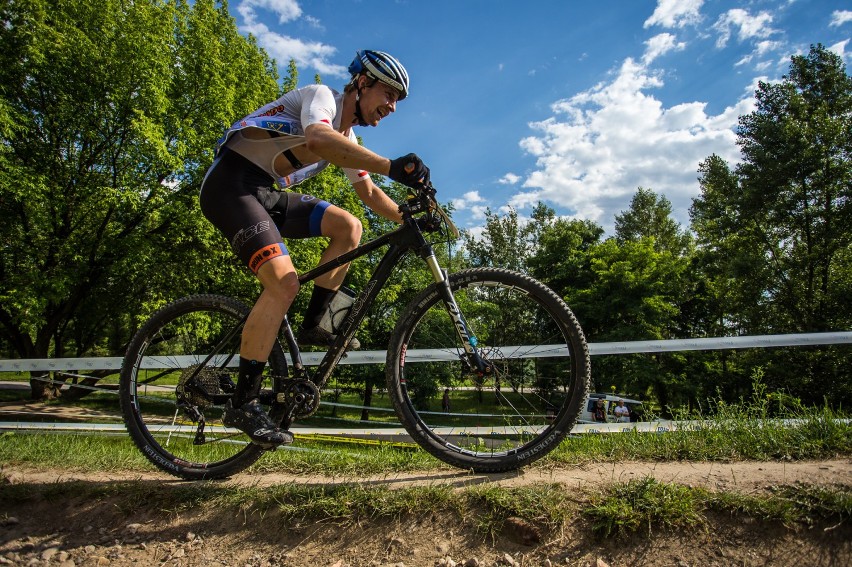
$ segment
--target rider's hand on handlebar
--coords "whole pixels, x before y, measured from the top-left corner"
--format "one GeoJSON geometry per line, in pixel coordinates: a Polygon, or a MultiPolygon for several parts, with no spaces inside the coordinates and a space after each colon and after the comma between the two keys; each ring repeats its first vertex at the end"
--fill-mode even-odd
{"type": "Polygon", "coordinates": [[[404,156],[391,160],[390,165],[389,177],[393,180],[415,189],[421,189],[430,184],[430,170],[416,154],[411,153],[404,156]]]}

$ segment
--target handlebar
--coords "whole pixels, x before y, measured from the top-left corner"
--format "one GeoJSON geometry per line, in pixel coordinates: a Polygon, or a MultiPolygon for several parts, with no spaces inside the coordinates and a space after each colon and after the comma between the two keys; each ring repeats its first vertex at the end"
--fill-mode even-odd
{"type": "Polygon", "coordinates": [[[428,231],[433,231],[438,230],[442,221],[447,227],[449,232],[454,239],[458,239],[460,235],[459,230],[439,204],[435,198],[436,190],[430,183],[420,188],[409,188],[410,193],[405,206],[409,213],[414,214],[425,211],[428,214],[418,219],[418,223],[421,228],[428,231]]]}

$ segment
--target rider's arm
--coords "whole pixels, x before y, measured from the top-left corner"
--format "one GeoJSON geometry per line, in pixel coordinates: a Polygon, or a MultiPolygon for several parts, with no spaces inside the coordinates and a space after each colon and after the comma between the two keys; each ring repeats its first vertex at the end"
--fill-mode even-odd
{"type": "Polygon", "coordinates": [[[390,169],[390,159],[381,156],[354,142],[327,124],[321,123],[310,124],[305,130],[306,147],[312,153],[340,167],[354,169],[360,169],[387,176],[390,169]]]}
{"type": "Polygon", "coordinates": [[[373,211],[383,217],[394,222],[401,223],[402,219],[398,205],[380,188],[373,183],[369,176],[365,176],[364,179],[353,184],[353,187],[361,200],[373,211]]]}

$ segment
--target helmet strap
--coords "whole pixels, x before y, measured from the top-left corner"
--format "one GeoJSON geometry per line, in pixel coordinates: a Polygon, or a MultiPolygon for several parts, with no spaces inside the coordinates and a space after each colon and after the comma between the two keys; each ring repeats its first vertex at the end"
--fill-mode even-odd
{"type": "MultiPolygon", "coordinates": [[[[363,87],[359,86],[356,77],[355,83],[356,89],[355,112],[355,116],[356,120],[353,123],[357,122],[358,125],[362,127],[368,126],[368,124],[365,120],[363,116],[361,107],[360,102],[360,98],[363,87]]],[[[376,80],[372,83],[375,84],[376,80]]]]}
{"type": "Polygon", "coordinates": [[[355,112],[355,116],[356,120],[352,122],[356,122],[359,126],[363,127],[368,125],[364,119],[363,116],[360,103],[360,97],[361,89],[360,87],[356,89],[355,112]]]}

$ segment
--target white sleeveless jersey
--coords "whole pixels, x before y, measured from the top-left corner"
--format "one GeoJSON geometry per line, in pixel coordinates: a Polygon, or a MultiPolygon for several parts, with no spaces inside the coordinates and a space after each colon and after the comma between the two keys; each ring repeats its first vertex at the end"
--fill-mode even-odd
{"type": "MultiPolygon", "coordinates": [[[[285,151],[306,143],[304,129],[311,124],[324,123],[337,130],[340,126],[343,95],[324,85],[310,85],[287,93],[233,124],[217,142],[216,153],[220,152],[222,147],[227,147],[246,158],[269,174],[282,187],[292,187],[317,174],[328,166],[330,162],[323,160],[303,167],[286,176],[280,176],[275,170],[273,165],[276,158],[285,151]],[[275,132],[279,136],[266,139],[255,139],[244,136],[242,130],[253,127],[275,132]]],[[[363,180],[369,175],[366,171],[348,168],[342,168],[351,184],[363,180]]],[[[357,138],[350,128],[349,139],[357,144],[357,138]]]]}

